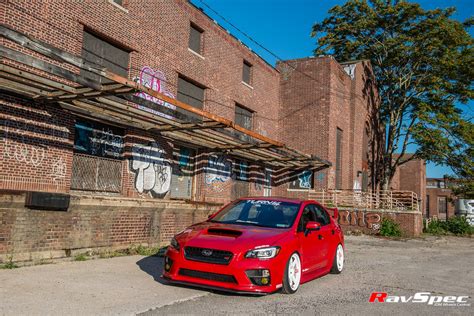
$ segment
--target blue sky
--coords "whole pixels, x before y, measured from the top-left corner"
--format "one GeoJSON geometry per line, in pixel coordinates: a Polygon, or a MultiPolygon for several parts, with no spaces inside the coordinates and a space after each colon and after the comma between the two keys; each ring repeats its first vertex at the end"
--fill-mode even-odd
{"type": "MultiPolygon", "coordinates": [[[[327,15],[328,10],[335,5],[344,3],[344,0],[201,0],[191,0],[195,5],[204,9],[206,13],[243,42],[250,47],[271,64],[275,64],[276,58],[257,46],[205,6],[203,2],[216,11],[226,19],[266,48],[282,59],[291,59],[311,56],[316,42],[310,35],[312,25],[316,22],[322,21],[327,15]]],[[[462,20],[474,15],[474,0],[418,0],[424,9],[444,8],[452,6],[457,8],[454,18],[462,20]]],[[[427,169],[428,177],[440,177],[450,172],[449,168],[428,163],[427,169]]],[[[474,117],[474,102],[468,104],[460,106],[470,117],[474,117]]],[[[470,33],[474,36],[474,32],[472,28],[470,33]]]]}

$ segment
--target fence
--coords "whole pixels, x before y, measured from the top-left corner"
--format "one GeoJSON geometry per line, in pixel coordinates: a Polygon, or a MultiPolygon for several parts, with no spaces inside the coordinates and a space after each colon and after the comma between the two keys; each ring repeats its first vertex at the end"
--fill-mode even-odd
{"type": "Polygon", "coordinates": [[[364,208],[369,209],[382,209],[404,211],[419,211],[419,203],[417,194],[411,191],[393,191],[365,192],[354,190],[322,190],[324,191],[309,192],[309,199],[314,199],[327,206],[332,207],[364,208]]]}

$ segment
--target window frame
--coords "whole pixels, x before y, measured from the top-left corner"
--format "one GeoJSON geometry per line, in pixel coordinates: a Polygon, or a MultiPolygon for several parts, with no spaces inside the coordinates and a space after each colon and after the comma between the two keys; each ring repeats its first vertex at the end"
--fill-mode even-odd
{"type": "Polygon", "coordinates": [[[189,32],[188,45],[188,49],[202,57],[203,54],[203,38],[204,30],[196,24],[192,22],[190,22],[189,32]],[[193,44],[193,34],[199,34],[199,48],[197,52],[194,48],[195,48],[193,44]]]}
{"type": "Polygon", "coordinates": [[[252,87],[253,82],[252,78],[253,72],[253,65],[248,61],[244,59],[243,58],[242,69],[242,77],[241,79],[242,83],[243,83],[251,87],[252,87]],[[248,67],[248,81],[244,80],[246,79],[246,67],[248,67]]]}
{"type": "Polygon", "coordinates": [[[255,112],[247,107],[242,105],[242,104],[236,102],[235,104],[234,111],[234,123],[238,125],[249,130],[252,130],[253,128],[253,124],[254,124],[253,120],[255,112]],[[246,114],[244,113],[238,113],[238,110],[240,110],[243,112],[247,112],[251,115],[249,116],[250,120],[250,126],[245,126],[244,124],[240,124],[237,120],[238,115],[239,115],[243,118],[248,117],[244,115],[246,114]]]}

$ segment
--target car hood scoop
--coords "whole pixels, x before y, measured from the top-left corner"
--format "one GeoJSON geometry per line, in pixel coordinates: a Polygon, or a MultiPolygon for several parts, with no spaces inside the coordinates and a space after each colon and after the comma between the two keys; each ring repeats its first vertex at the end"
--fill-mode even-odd
{"type": "Polygon", "coordinates": [[[225,236],[234,237],[238,237],[242,235],[242,232],[238,230],[228,229],[215,227],[211,227],[207,229],[207,234],[214,235],[225,236]]]}

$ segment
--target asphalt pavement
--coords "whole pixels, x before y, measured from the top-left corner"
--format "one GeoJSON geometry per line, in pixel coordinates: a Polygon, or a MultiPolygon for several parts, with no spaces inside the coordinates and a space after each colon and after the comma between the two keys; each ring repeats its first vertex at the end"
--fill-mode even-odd
{"type": "Polygon", "coordinates": [[[0,270],[0,315],[155,315],[188,314],[201,315],[220,314],[324,315],[328,314],[343,315],[474,315],[474,238],[432,237],[396,241],[366,236],[348,236],[346,240],[346,265],[342,274],[325,276],[302,285],[296,294],[290,295],[278,293],[260,297],[224,293],[196,289],[187,287],[167,285],[160,277],[163,258],[134,256],[92,260],[83,262],[65,262],[27,267],[10,270],[0,270]],[[468,303],[444,305],[408,302],[404,303],[369,303],[371,292],[385,292],[389,296],[403,296],[405,300],[419,292],[429,293],[432,297],[457,296],[470,296],[464,299],[468,303]]]}

